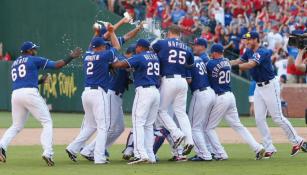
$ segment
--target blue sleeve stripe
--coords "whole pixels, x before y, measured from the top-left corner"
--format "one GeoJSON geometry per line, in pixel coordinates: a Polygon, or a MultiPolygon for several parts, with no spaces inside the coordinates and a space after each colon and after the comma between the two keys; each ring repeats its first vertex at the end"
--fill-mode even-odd
{"type": "Polygon", "coordinates": [[[45,63],[43,68],[41,69],[45,70],[46,65],[47,65],[49,60],[47,59],[45,63]]]}
{"type": "Polygon", "coordinates": [[[260,62],[255,59],[249,59],[252,61],[257,62],[255,63],[260,64],[260,62]]]}
{"type": "Polygon", "coordinates": [[[127,62],[130,68],[132,68],[132,67],[127,59],[122,60],[126,62],[127,62]]]}
{"type": "Polygon", "coordinates": [[[243,62],[248,62],[246,60],[241,57],[240,60],[243,62]]]}

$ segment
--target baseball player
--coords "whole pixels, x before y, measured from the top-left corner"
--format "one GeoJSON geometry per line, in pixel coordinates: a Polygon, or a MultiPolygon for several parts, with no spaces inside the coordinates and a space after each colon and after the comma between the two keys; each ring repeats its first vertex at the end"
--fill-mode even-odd
{"type": "Polygon", "coordinates": [[[299,137],[289,121],[283,116],[281,107],[279,82],[277,80],[274,73],[271,58],[271,53],[265,48],[260,46],[259,35],[257,32],[250,32],[244,35],[250,48],[251,49],[247,49],[240,59],[232,61],[232,66],[238,67],[242,70],[249,70],[252,77],[256,82],[256,87],[254,95],[254,102],[255,116],[257,127],[261,134],[263,138],[263,144],[266,150],[265,157],[269,158],[277,151],[272,142],[272,140],[268,126],[266,122],[266,115],[268,111],[272,117],[273,121],[279,125],[283,130],[292,144],[291,156],[296,155],[299,151],[304,142],[303,138],[299,137]]]}
{"type": "MultiPolygon", "coordinates": [[[[115,73],[111,78],[109,82],[108,90],[108,94],[110,101],[110,125],[107,134],[108,135],[106,144],[106,148],[109,148],[116,140],[121,134],[124,130],[124,115],[122,107],[123,102],[122,98],[125,91],[128,87],[129,84],[131,80],[129,78],[129,73],[127,70],[123,69],[117,69],[115,73]]],[[[93,142],[88,145],[85,146],[80,153],[82,156],[91,161],[93,160],[93,154],[95,146],[95,139],[93,142]]],[[[135,47],[136,46],[132,45],[127,48],[125,55],[124,53],[124,58],[118,57],[119,60],[122,60],[126,58],[130,58],[131,56],[135,54],[135,47]]]]}
{"type": "Polygon", "coordinates": [[[227,160],[228,156],[226,152],[222,146],[214,129],[219,125],[220,121],[224,118],[229,125],[248,143],[251,148],[256,154],[256,160],[260,160],[264,155],[265,151],[262,145],[258,143],[246,128],[242,124],[240,121],[236,105],[235,98],[231,90],[230,83],[231,77],[231,66],[229,60],[224,58],[223,57],[224,47],[220,44],[214,44],[211,48],[211,54],[212,60],[209,60],[206,66],[210,84],[214,90],[216,94],[216,99],[213,107],[207,122],[206,131],[208,135],[211,144],[215,153],[215,159],[220,160],[227,160]]]}
{"type": "Polygon", "coordinates": [[[161,67],[161,85],[160,89],[161,97],[161,101],[159,109],[158,118],[164,126],[170,132],[175,144],[174,143],[174,148],[178,147],[184,139],[185,143],[183,154],[185,155],[189,154],[194,146],[192,135],[190,122],[188,117],[186,113],[186,104],[188,87],[187,82],[185,78],[186,72],[187,67],[191,67],[193,65],[194,61],[193,55],[187,45],[183,43],[179,40],[180,33],[180,29],[177,25],[173,25],[169,27],[167,39],[157,41],[152,47],[158,55],[160,61],[161,67]],[[180,127],[180,130],[177,126],[172,117],[168,113],[168,109],[172,106],[180,127]]]}
{"type": "Polygon", "coordinates": [[[188,160],[195,161],[211,161],[212,159],[211,153],[208,151],[204,133],[205,123],[208,119],[209,115],[215,101],[215,93],[211,88],[209,82],[206,69],[205,60],[207,63],[208,59],[206,52],[204,52],[207,45],[207,40],[200,38],[196,38],[194,41],[193,51],[195,56],[194,59],[194,64],[193,68],[189,72],[191,77],[188,79],[191,91],[192,91],[192,97],[189,108],[189,116],[192,128],[192,134],[195,146],[194,149],[197,154],[193,157],[188,160]]]}
{"type": "Polygon", "coordinates": [[[12,139],[22,130],[27,120],[30,112],[43,126],[43,130],[41,136],[41,143],[43,147],[43,152],[42,157],[46,162],[49,167],[54,165],[53,157],[52,138],[53,138],[52,121],[48,108],[45,101],[40,95],[38,91],[38,73],[39,69],[45,70],[46,69],[59,69],[66,65],[75,58],[79,57],[81,54],[81,49],[77,48],[72,52],[70,54],[68,58],[57,61],[52,61],[46,58],[37,56],[37,49],[39,46],[29,41],[23,43],[20,49],[22,54],[13,63],[11,67],[12,85],[12,90],[13,88],[11,103],[12,101],[12,125],[4,134],[0,142],[0,162],[6,162],[6,154],[7,148],[12,139]]]}
{"type": "MultiPolygon", "coordinates": [[[[109,99],[107,95],[108,84],[109,80],[109,65],[116,61],[116,59],[113,50],[106,50],[106,42],[100,37],[95,37],[91,42],[91,48],[84,56],[83,65],[85,76],[85,88],[82,94],[82,102],[85,113],[84,119],[81,131],[77,137],[72,143],[67,146],[66,151],[69,157],[73,160],[73,156],[77,154],[85,143],[93,134],[97,130],[96,140],[94,154],[94,164],[104,164],[108,163],[105,153],[107,136],[107,131],[109,127],[110,123],[109,103],[109,99]]],[[[113,25],[109,25],[108,30],[111,34],[111,41],[114,48],[119,48],[120,46],[116,36],[113,29],[113,25]]]]}
{"type": "Polygon", "coordinates": [[[134,84],[136,88],[136,93],[133,105],[132,114],[133,131],[134,145],[134,158],[127,164],[135,164],[148,162],[152,163],[156,162],[155,156],[153,152],[153,142],[154,136],[153,129],[153,125],[156,119],[160,101],[160,96],[159,91],[157,88],[159,84],[160,66],[159,61],[157,55],[149,50],[150,45],[149,41],[143,39],[137,40],[136,49],[136,55],[133,56],[125,61],[117,62],[112,65],[116,68],[133,68],[134,84]]]}

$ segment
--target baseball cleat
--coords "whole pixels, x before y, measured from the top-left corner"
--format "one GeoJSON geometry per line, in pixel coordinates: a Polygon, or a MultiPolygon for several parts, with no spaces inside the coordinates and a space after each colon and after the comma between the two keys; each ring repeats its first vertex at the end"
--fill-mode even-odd
{"type": "Polygon", "coordinates": [[[262,149],[256,153],[255,160],[260,160],[264,157],[265,153],[265,149],[264,148],[262,149]]]}
{"type": "Polygon", "coordinates": [[[212,161],[212,159],[204,159],[196,155],[188,159],[190,161],[212,161]]]}
{"type": "Polygon", "coordinates": [[[194,146],[195,145],[190,144],[186,144],[188,145],[185,145],[182,153],[183,155],[187,155],[190,154],[190,153],[192,150],[194,146]]]}
{"type": "Polygon", "coordinates": [[[266,159],[270,159],[273,155],[275,152],[265,152],[264,157],[262,158],[266,159]]]}
{"type": "Polygon", "coordinates": [[[130,160],[131,157],[133,157],[133,154],[123,154],[123,157],[121,157],[125,160],[130,160]]]}
{"type": "Polygon", "coordinates": [[[302,146],[301,145],[301,149],[303,152],[307,152],[307,142],[304,142],[302,146]]]}
{"type": "Polygon", "coordinates": [[[6,160],[6,151],[2,148],[0,146],[0,162],[4,162],[5,164],[6,160]]]}
{"type": "Polygon", "coordinates": [[[135,164],[148,163],[148,159],[144,159],[138,158],[135,157],[135,158],[131,160],[126,164],[130,165],[135,164]]]}
{"type": "Polygon", "coordinates": [[[174,143],[173,148],[176,149],[182,142],[185,138],[185,136],[182,136],[178,138],[174,143]]]}
{"type": "Polygon", "coordinates": [[[69,157],[73,162],[77,162],[77,156],[71,152],[67,149],[65,150],[69,157]]]}
{"type": "Polygon", "coordinates": [[[89,156],[81,154],[81,156],[88,160],[89,161],[94,161],[94,157],[93,156],[89,156]]]}
{"type": "Polygon", "coordinates": [[[228,158],[222,157],[215,157],[214,160],[219,161],[223,161],[228,160],[228,158]]]}
{"type": "Polygon", "coordinates": [[[49,166],[54,166],[55,164],[53,160],[52,161],[52,157],[42,156],[43,160],[45,160],[46,164],[49,166]]]}
{"type": "Polygon", "coordinates": [[[96,165],[103,165],[111,163],[107,160],[102,162],[96,163],[94,164],[96,165]]]}
{"type": "Polygon", "coordinates": [[[179,156],[174,156],[167,161],[181,162],[184,162],[188,160],[186,156],[181,156],[183,155],[179,156]]]}
{"type": "Polygon", "coordinates": [[[304,143],[303,139],[298,145],[295,145],[292,147],[291,156],[295,156],[299,151],[304,143]]]}

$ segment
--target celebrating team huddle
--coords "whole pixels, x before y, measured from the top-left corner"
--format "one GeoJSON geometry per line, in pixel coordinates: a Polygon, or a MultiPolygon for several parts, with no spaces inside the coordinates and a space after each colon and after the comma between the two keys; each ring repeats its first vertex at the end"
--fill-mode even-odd
{"type": "MultiPolygon", "coordinates": [[[[123,157],[129,164],[154,163],[158,162],[157,152],[162,145],[165,139],[169,142],[173,156],[170,160],[175,161],[199,161],[228,160],[229,156],[222,145],[216,132],[218,126],[223,118],[243,139],[255,154],[255,159],[269,158],[277,151],[273,144],[266,121],[267,110],[273,119],[284,131],[292,144],[291,156],[297,155],[305,140],[298,135],[291,124],[282,114],[280,99],[280,88],[273,71],[270,56],[267,50],[259,45],[259,35],[253,31],[242,36],[250,44],[241,59],[231,61],[223,57],[224,49],[221,44],[213,44],[207,54],[208,43],[205,39],[195,38],[191,48],[180,40],[181,32],[179,26],[169,26],[167,38],[151,43],[145,39],[138,39],[135,45],[130,45],[124,54],[119,53],[123,44],[135,36],[141,30],[143,23],[122,37],[116,37],[115,30],[120,26],[109,24],[104,27],[95,27],[95,33],[89,47],[83,56],[84,88],[81,98],[85,114],[80,133],[66,148],[67,155],[74,162],[78,161],[78,154],[96,164],[106,164],[110,162],[108,150],[124,130],[124,116],[122,106],[123,102],[122,97],[129,84],[133,82],[135,89],[135,94],[132,111],[132,120],[133,128],[127,139],[127,145],[123,152],[123,157]],[[242,70],[250,70],[252,76],[257,83],[255,94],[255,114],[257,126],[263,138],[263,143],[258,143],[249,131],[240,121],[234,94],[231,90],[231,67],[238,67],[242,70]],[[192,97],[187,114],[186,110],[187,95],[189,87],[192,93],[192,97]],[[96,131],[96,138],[91,143],[85,144],[96,131]],[[194,147],[195,155],[187,159],[194,147]]],[[[48,166],[54,166],[52,142],[52,120],[46,104],[38,91],[38,83],[43,83],[44,79],[38,81],[38,69],[58,69],[64,66],[74,59],[81,56],[81,49],[77,48],[71,52],[68,58],[58,61],[51,61],[45,58],[36,56],[38,46],[31,42],[25,42],[21,48],[22,55],[13,62],[11,71],[13,84],[12,101],[12,108],[13,124],[0,139],[0,162],[6,162],[6,156],[7,148],[12,139],[21,131],[30,112],[41,122],[43,129],[41,140],[44,151],[42,155],[48,166]]]]}

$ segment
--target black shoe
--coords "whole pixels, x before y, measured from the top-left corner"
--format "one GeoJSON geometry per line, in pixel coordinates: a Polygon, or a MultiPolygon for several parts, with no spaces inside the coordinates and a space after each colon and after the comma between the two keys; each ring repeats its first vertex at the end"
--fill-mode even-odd
{"type": "Polygon", "coordinates": [[[301,145],[301,149],[303,152],[307,152],[307,142],[304,142],[302,146],[301,145]]]}
{"type": "Polygon", "coordinates": [[[5,164],[6,160],[6,151],[2,148],[0,146],[0,162],[4,162],[5,164]]]}
{"type": "Polygon", "coordinates": [[[130,165],[135,164],[145,163],[148,163],[148,160],[147,159],[135,158],[131,160],[127,163],[130,165]]]}
{"type": "Polygon", "coordinates": [[[67,149],[65,150],[69,157],[73,162],[77,162],[77,156],[71,152],[67,149]]]}
{"type": "Polygon", "coordinates": [[[182,156],[173,156],[172,158],[168,159],[168,161],[179,162],[184,162],[188,160],[186,156],[180,155],[182,156]]]}
{"type": "Polygon", "coordinates": [[[182,153],[183,155],[187,155],[190,154],[190,153],[192,150],[194,146],[195,145],[190,144],[186,144],[188,145],[185,145],[182,153]]]}
{"type": "Polygon", "coordinates": [[[88,160],[89,161],[94,161],[94,157],[93,156],[89,156],[81,154],[81,156],[88,160]]]}
{"type": "Polygon", "coordinates": [[[207,160],[200,157],[196,155],[188,159],[190,161],[212,161],[212,159],[207,160]]]}
{"type": "Polygon", "coordinates": [[[262,149],[256,153],[255,159],[257,160],[261,160],[265,155],[265,149],[262,149]]]}
{"type": "Polygon", "coordinates": [[[55,164],[53,160],[52,161],[52,157],[42,156],[43,160],[45,160],[45,162],[46,162],[48,166],[54,166],[55,164]]]}

